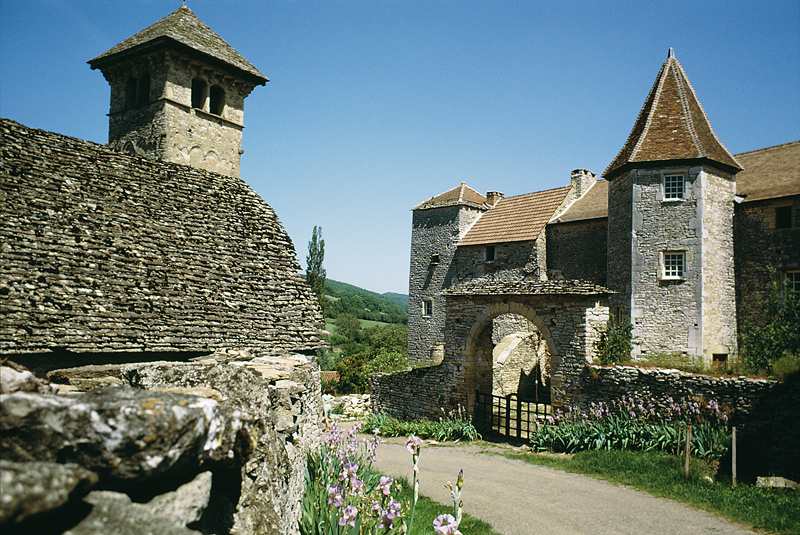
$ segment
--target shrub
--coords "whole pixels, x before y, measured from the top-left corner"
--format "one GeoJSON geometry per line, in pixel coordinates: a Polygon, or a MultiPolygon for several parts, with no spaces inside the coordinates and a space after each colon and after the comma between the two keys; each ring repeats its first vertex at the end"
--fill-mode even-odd
{"type": "Polygon", "coordinates": [[[785,356],[773,362],[773,373],[776,379],[783,381],[787,381],[800,380],[800,354],[795,354],[787,352],[785,356]]]}
{"type": "Polygon", "coordinates": [[[597,353],[599,362],[604,365],[626,363],[630,361],[634,343],[632,331],[633,327],[628,318],[624,318],[619,324],[615,321],[615,317],[611,315],[608,325],[604,328],[600,330],[600,337],[595,346],[597,353]]]}
{"type": "Polygon", "coordinates": [[[774,373],[773,364],[788,354],[800,355],[800,293],[793,291],[787,280],[781,285],[775,277],[774,271],[770,270],[773,277],[766,300],[762,303],[763,325],[755,325],[745,318],[739,339],[740,357],[750,373],[774,373]]]}
{"type": "Polygon", "coordinates": [[[391,437],[398,436],[415,435],[422,438],[440,441],[467,441],[480,440],[481,436],[472,423],[468,415],[461,409],[447,413],[442,408],[443,416],[437,421],[426,420],[408,421],[403,421],[383,413],[369,415],[363,425],[368,429],[377,429],[381,435],[391,437]]]}

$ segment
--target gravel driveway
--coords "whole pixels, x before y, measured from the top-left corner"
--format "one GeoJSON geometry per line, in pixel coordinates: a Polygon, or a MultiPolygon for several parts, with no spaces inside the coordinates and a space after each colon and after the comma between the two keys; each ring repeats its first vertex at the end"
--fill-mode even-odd
{"type": "MultiPolygon", "coordinates": [[[[723,534],[751,534],[755,532],[703,511],[699,511],[672,501],[653,497],[647,494],[583,476],[485,453],[487,447],[478,445],[438,446],[426,444],[422,449],[420,459],[420,493],[452,508],[452,499],[444,484],[448,481],[455,482],[459,470],[464,468],[465,480],[462,495],[465,512],[489,523],[499,532],[505,535],[646,534],[650,535],[723,534]]],[[[389,475],[406,477],[410,482],[412,471],[411,457],[400,439],[391,439],[378,448],[376,469],[389,475]]],[[[500,450],[502,446],[488,448],[500,450]]]]}

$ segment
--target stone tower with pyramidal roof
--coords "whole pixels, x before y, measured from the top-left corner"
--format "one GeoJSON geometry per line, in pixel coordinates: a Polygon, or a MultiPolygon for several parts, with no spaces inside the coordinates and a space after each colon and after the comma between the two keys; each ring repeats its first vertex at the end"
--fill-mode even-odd
{"type": "Polygon", "coordinates": [[[239,176],[243,122],[244,100],[255,86],[266,84],[267,78],[206,25],[184,4],[179,9],[89,61],[91,69],[100,69],[111,87],[109,122],[109,145],[115,149],[166,161],[184,164],[235,177],[239,176]]]}
{"type": "Polygon", "coordinates": [[[603,175],[609,181],[608,204],[608,286],[618,293],[610,298],[611,312],[620,317],[630,317],[641,344],[633,350],[645,357],[677,350],[689,360],[702,358],[706,367],[711,367],[712,361],[726,361],[736,353],[736,315],[734,273],[733,228],[735,177],[741,166],[717,138],[683,69],[671,48],[626,142],[603,175]]]}

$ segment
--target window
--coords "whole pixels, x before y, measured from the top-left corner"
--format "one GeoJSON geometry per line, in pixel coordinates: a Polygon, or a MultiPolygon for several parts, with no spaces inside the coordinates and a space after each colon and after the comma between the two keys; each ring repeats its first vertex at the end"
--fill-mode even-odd
{"type": "Polygon", "coordinates": [[[433,315],[433,301],[428,299],[423,302],[423,316],[425,317],[429,317],[433,315]]]}
{"type": "Polygon", "coordinates": [[[138,81],[137,96],[136,101],[137,105],[141,105],[148,104],[150,100],[150,77],[149,73],[145,73],[140,76],[138,81]]]}
{"type": "Polygon", "coordinates": [[[204,80],[198,78],[192,79],[191,90],[191,104],[192,108],[204,109],[206,96],[206,84],[204,80]]]}
{"type": "Polygon", "coordinates": [[[433,254],[430,259],[430,263],[431,265],[435,265],[440,263],[440,255],[438,254],[433,254]]]}
{"type": "Polygon", "coordinates": [[[780,207],[775,207],[775,228],[790,228],[792,225],[792,206],[784,206],[780,207]]]}
{"type": "Polygon", "coordinates": [[[787,272],[786,276],[788,288],[793,292],[800,293],[800,271],[791,271],[787,272]]]}
{"type": "Polygon", "coordinates": [[[671,174],[667,175],[664,175],[664,200],[675,199],[683,199],[684,195],[684,176],[681,174],[671,174]]]}
{"type": "Polygon", "coordinates": [[[490,245],[485,247],[485,261],[490,262],[494,261],[495,259],[495,247],[494,245],[490,245]]]}
{"type": "Polygon", "coordinates": [[[224,91],[219,85],[215,85],[210,88],[209,105],[209,109],[210,113],[217,115],[221,115],[224,109],[224,105],[225,95],[224,91]]]}
{"type": "Polygon", "coordinates": [[[683,279],[685,269],[684,264],[685,256],[683,252],[665,252],[663,255],[663,279],[683,279]]]}
{"type": "Polygon", "coordinates": [[[130,109],[135,107],[136,103],[137,82],[134,77],[130,77],[126,83],[125,94],[125,109],[130,109]]]}

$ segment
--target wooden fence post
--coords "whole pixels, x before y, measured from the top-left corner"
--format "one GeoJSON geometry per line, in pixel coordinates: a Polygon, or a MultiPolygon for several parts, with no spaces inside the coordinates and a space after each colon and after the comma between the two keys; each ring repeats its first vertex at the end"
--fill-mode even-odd
{"type": "Polygon", "coordinates": [[[686,442],[685,453],[685,479],[689,479],[690,450],[690,448],[692,429],[692,425],[690,422],[687,426],[686,442]]]}
{"type": "Polygon", "coordinates": [[[731,449],[732,456],[732,484],[734,487],[737,486],[737,431],[736,426],[732,426],[732,451],[731,449]]]}

